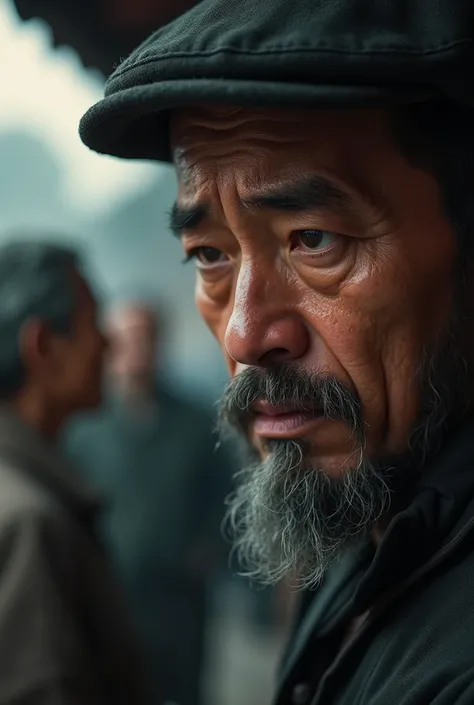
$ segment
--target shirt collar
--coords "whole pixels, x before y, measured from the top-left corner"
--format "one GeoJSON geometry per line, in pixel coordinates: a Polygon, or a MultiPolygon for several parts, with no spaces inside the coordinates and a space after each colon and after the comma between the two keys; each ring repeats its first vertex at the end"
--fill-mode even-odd
{"type": "Polygon", "coordinates": [[[406,579],[415,571],[432,559],[435,554],[450,543],[455,536],[461,532],[474,515],[473,497],[474,493],[474,417],[470,417],[449,437],[442,450],[430,465],[424,468],[405,509],[394,517],[377,549],[371,566],[360,583],[355,599],[360,611],[365,611],[381,592],[406,579]]]}

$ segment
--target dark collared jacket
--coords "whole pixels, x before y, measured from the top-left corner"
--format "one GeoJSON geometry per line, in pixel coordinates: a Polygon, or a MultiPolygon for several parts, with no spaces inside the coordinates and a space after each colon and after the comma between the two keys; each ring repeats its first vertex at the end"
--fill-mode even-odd
{"type": "Polygon", "coordinates": [[[306,599],[306,606],[284,663],[277,705],[474,705],[474,422],[472,418],[450,441],[432,466],[426,469],[407,508],[393,519],[376,552],[368,544],[335,566],[311,599],[306,599]],[[365,617],[359,630],[347,641],[347,632],[354,618],[365,617]]]}

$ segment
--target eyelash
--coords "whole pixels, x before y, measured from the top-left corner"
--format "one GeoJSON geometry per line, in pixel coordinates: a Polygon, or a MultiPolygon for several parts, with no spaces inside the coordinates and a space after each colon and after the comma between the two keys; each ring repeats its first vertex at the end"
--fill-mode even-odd
{"type": "Polygon", "coordinates": [[[182,264],[184,265],[188,264],[193,261],[198,259],[199,252],[206,246],[196,246],[187,252],[182,260],[182,264]]]}
{"type": "Polygon", "coordinates": [[[188,251],[185,256],[182,260],[182,264],[185,265],[193,261],[198,259],[199,252],[207,247],[211,249],[218,249],[211,246],[201,245],[193,248],[188,251]]]}
{"type": "MultiPolygon", "coordinates": [[[[181,261],[182,265],[188,264],[198,258],[199,251],[206,247],[202,245],[201,246],[197,246],[189,250],[181,261]]],[[[297,234],[305,231],[295,231],[294,235],[297,234]]],[[[309,228],[305,230],[313,230],[309,228]]],[[[208,246],[211,247],[213,246],[208,246]]]]}

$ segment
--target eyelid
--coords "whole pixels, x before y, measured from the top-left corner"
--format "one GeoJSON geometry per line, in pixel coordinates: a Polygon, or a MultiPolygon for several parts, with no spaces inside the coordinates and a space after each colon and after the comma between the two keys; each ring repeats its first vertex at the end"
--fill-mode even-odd
{"type": "Polygon", "coordinates": [[[292,231],[292,235],[305,233],[308,232],[315,232],[328,235],[335,236],[343,236],[343,234],[337,231],[319,227],[303,227],[301,228],[297,228],[292,231]]]}
{"type": "Polygon", "coordinates": [[[198,245],[193,248],[190,248],[186,254],[183,260],[183,264],[188,263],[193,260],[196,260],[196,267],[200,269],[207,270],[215,269],[226,264],[229,260],[228,256],[222,251],[218,248],[210,245],[198,245]],[[200,249],[213,249],[224,255],[228,259],[221,261],[217,261],[213,263],[209,263],[207,264],[200,261],[198,256],[200,249]]]}
{"type": "Polygon", "coordinates": [[[335,259],[340,260],[344,255],[349,244],[350,236],[344,235],[340,233],[316,228],[304,228],[293,231],[292,236],[297,235],[306,231],[318,231],[324,234],[331,236],[331,242],[323,248],[313,250],[304,248],[303,244],[291,247],[291,253],[294,258],[302,263],[306,263],[308,266],[319,267],[332,267],[335,263],[335,259]]]}
{"type": "Polygon", "coordinates": [[[310,230],[317,230],[333,234],[349,235],[347,236],[356,235],[360,230],[360,226],[346,217],[340,215],[330,214],[326,214],[320,215],[312,213],[306,213],[286,221],[287,228],[293,232],[297,231],[300,232],[310,230]]]}
{"type": "Polygon", "coordinates": [[[196,256],[196,255],[200,250],[207,249],[211,249],[216,251],[222,254],[225,254],[224,251],[219,248],[213,245],[203,244],[199,244],[201,245],[196,245],[192,247],[187,248],[186,255],[190,257],[196,256]]]}
{"type": "MultiPolygon", "coordinates": [[[[290,240],[293,249],[296,249],[300,245],[302,249],[305,247],[303,243],[294,243],[295,239],[308,232],[319,233],[323,237],[329,236],[333,243],[320,250],[318,252],[323,252],[335,246],[337,242],[347,237],[337,232],[323,229],[321,228],[311,228],[302,228],[291,231],[290,240]]],[[[315,255],[318,251],[319,250],[314,250],[315,255]]],[[[311,250],[307,251],[311,253],[311,250]]]]}

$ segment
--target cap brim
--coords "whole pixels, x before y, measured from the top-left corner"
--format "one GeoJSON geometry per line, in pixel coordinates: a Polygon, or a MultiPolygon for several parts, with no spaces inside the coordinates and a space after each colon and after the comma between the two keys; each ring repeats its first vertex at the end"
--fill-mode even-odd
{"type": "Polygon", "coordinates": [[[111,94],[90,108],[80,122],[80,137],[86,145],[97,152],[127,158],[171,161],[169,141],[169,111],[175,108],[206,103],[234,104],[249,107],[341,108],[348,107],[378,107],[429,100],[434,92],[426,87],[416,85],[364,86],[296,84],[277,82],[260,82],[207,79],[183,79],[136,86],[111,94]]]}

